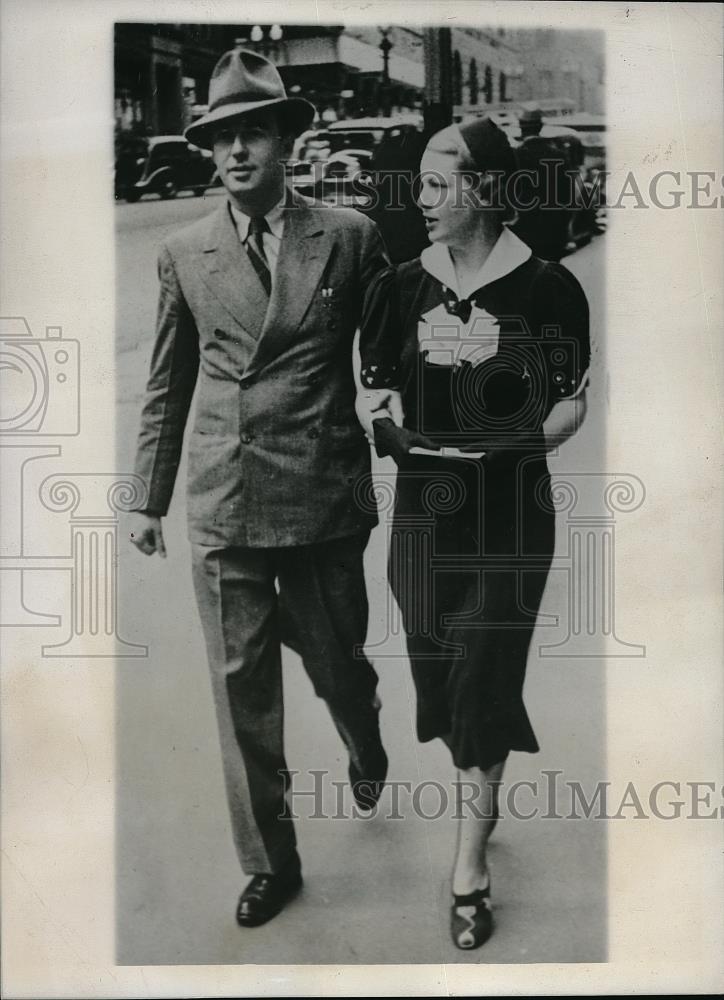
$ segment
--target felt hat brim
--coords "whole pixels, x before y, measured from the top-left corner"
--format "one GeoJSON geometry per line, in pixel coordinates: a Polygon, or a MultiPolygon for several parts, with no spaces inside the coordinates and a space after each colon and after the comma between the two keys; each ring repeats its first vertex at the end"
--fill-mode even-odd
{"type": "Polygon", "coordinates": [[[288,120],[297,136],[309,128],[317,112],[312,104],[303,98],[273,98],[260,101],[230,103],[222,105],[210,111],[196,122],[186,128],[184,134],[188,141],[201,148],[209,150],[213,149],[214,135],[219,128],[250,113],[263,108],[274,106],[287,109],[288,120]]]}

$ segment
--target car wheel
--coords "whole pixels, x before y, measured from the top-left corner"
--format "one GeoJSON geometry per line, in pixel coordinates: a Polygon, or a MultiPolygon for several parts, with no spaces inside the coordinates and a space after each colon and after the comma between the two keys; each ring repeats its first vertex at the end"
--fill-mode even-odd
{"type": "Polygon", "coordinates": [[[203,187],[196,187],[193,192],[196,197],[200,197],[204,195],[205,193],[205,188],[203,187]]]}
{"type": "Polygon", "coordinates": [[[164,183],[160,193],[163,200],[164,199],[171,199],[177,196],[178,190],[177,186],[174,180],[170,179],[164,183]]]}
{"type": "Polygon", "coordinates": [[[129,203],[133,203],[137,202],[140,198],[141,192],[132,188],[125,193],[125,200],[129,203]]]}

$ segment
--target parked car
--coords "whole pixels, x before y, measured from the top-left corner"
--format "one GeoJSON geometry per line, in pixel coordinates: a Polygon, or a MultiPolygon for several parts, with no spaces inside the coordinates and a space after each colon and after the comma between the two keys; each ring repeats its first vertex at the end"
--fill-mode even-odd
{"type": "Polygon", "coordinates": [[[580,112],[566,118],[566,126],[579,134],[584,148],[584,163],[587,169],[594,168],[600,170],[605,169],[606,150],[606,125],[604,116],[580,112]]]}
{"type": "Polygon", "coordinates": [[[584,155],[583,170],[585,184],[588,191],[597,190],[595,210],[595,224],[598,231],[603,231],[606,226],[606,126],[604,116],[583,112],[579,112],[566,119],[566,125],[578,133],[582,142],[584,155]]]}
{"type": "MultiPolygon", "coordinates": [[[[556,245],[555,257],[572,251],[589,242],[593,236],[601,232],[600,211],[595,207],[591,181],[586,166],[586,148],[582,135],[570,126],[570,116],[565,117],[566,126],[544,119],[542,128],[536,140],[545,145],[545,159],[562,161],[562,170],[576,182],[568,188],[561,182],[561,193],[567,189],[571,200],[567,212],[567,225],[559,226],[561,221],[559,213],[552,212],[539,216],[536,224],[540,229],[547,217],[551,234],[554,226],[557,236],[551,238],[556,245]]],[[[501,125],[515,148],[522,145],[519,123],[511,121],[501,125]]],[[[528,229],[525,219],[521,217],[516,228],[525,239],[528,229]]],[[[526,161],[525,165],[529,170],[532,165],[526,161]]]]}
{"type": "Polygon", "coordinates": [[[376,151],[382,144],[401,143],[407,135],[419,132],[423,126],[421,116],[414,114],[383,118],[378,117],[341,120],[326,126],[331,153],[353,148],[376,151]]]}
{"type": "Polygon", "coordinates": [[[326,159],[330,153],[329,135],[326,129],[311,129],[302,133],[295,141],[293,155],[294,161],[313,162],[326,159]]]}
{"type": "Polygon", "coordinates": [[[365,149],[349,149],[331,154],[326,160],[291,164],[291,183],[295,191],[312,198],[334,205],[364,208],[370,197],[365,195],[365,188],[369,186],[373,153],[365,149]]]}
{"type": "Polygon", "coordinates": [[[123,198],[129,202],[135,202],[145,194],[154,193],[165,199],[172,198],[181,190],[191,190],[196,195],[202,195],[214,180],[216,170],[211,153],[190,144],[183,136],[167,135],[163,136],[123,138],[117,152],[115,168],[115,199],[123,198]]]}

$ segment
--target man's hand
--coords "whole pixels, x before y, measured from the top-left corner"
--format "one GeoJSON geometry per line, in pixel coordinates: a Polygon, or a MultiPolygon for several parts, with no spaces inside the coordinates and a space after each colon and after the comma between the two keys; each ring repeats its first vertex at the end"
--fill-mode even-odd
{"type": "Polygon", "coordinates": [[[151,555],[157,552],[162,558],[166,558],[166,554],[160,517],[137,512],[130,515],[130,540],[140,551],[147,555],[151,555]]]}
{"type": "Polygon", "coordinates": [[[356,400],[355,407],[358,418],[370,441],[374,441],[374,421],[383,417],[391,419],[397,427],[402,427],[404,416],[400,392],[395,389],[361,389],[358,393],[356,400]]]}

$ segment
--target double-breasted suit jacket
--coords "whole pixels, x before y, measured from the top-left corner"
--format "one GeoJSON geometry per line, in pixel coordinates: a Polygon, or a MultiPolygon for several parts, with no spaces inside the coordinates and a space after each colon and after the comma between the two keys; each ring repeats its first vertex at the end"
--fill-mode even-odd
{"type": "Polygon", "coordinates": [[[359,650],[365,640],[368,610],[363,567],[364,546],[375,517],[356,502],[359,481],[369,470],[369,446],[356,418],[353,346],[366,288],[387,262],[375,224],[353,210],[314,207],[289,193],[270,298],[239,239],[228,205],[170,238],[161,249],[159,267],[161,286],[156,336],[139,440],[137,468],[148,484],[147,512],[165,515],[174,488],[192,397],[196,394],[195,416],[189,442],[188,513],[194,586],[208,653],[234,839],[246,873],[276,873],[295,850],[295,833],[287,805],[289,781],[283,743],[283,693],[280,640],[297,649],[318,696],[324,699],[357,772],[367,775],[380,754],[375,668],[359,650]]]}
{"type": "Polygon", "coordinates": [[[365,289],[386,263],[383,245],[375,226],[357,211],[316,206],[288,191],[283,237],[269,301],[239,238],[226,202],[218,211],[173,235],[160,249],[159,270],[161,285],[156,336],[137,452],[137,470],[148,486],[147,510],[162,516],[167,512],[175,482],[192,396],[197,393],[195,419],[189,442],[188,511],[190,541],[203,545],[269,547],[306,544],[368,530],[374,519],[355,502],[355,486],[369,468],[369,449],[354,412],[353,342],[365,289]]]}

